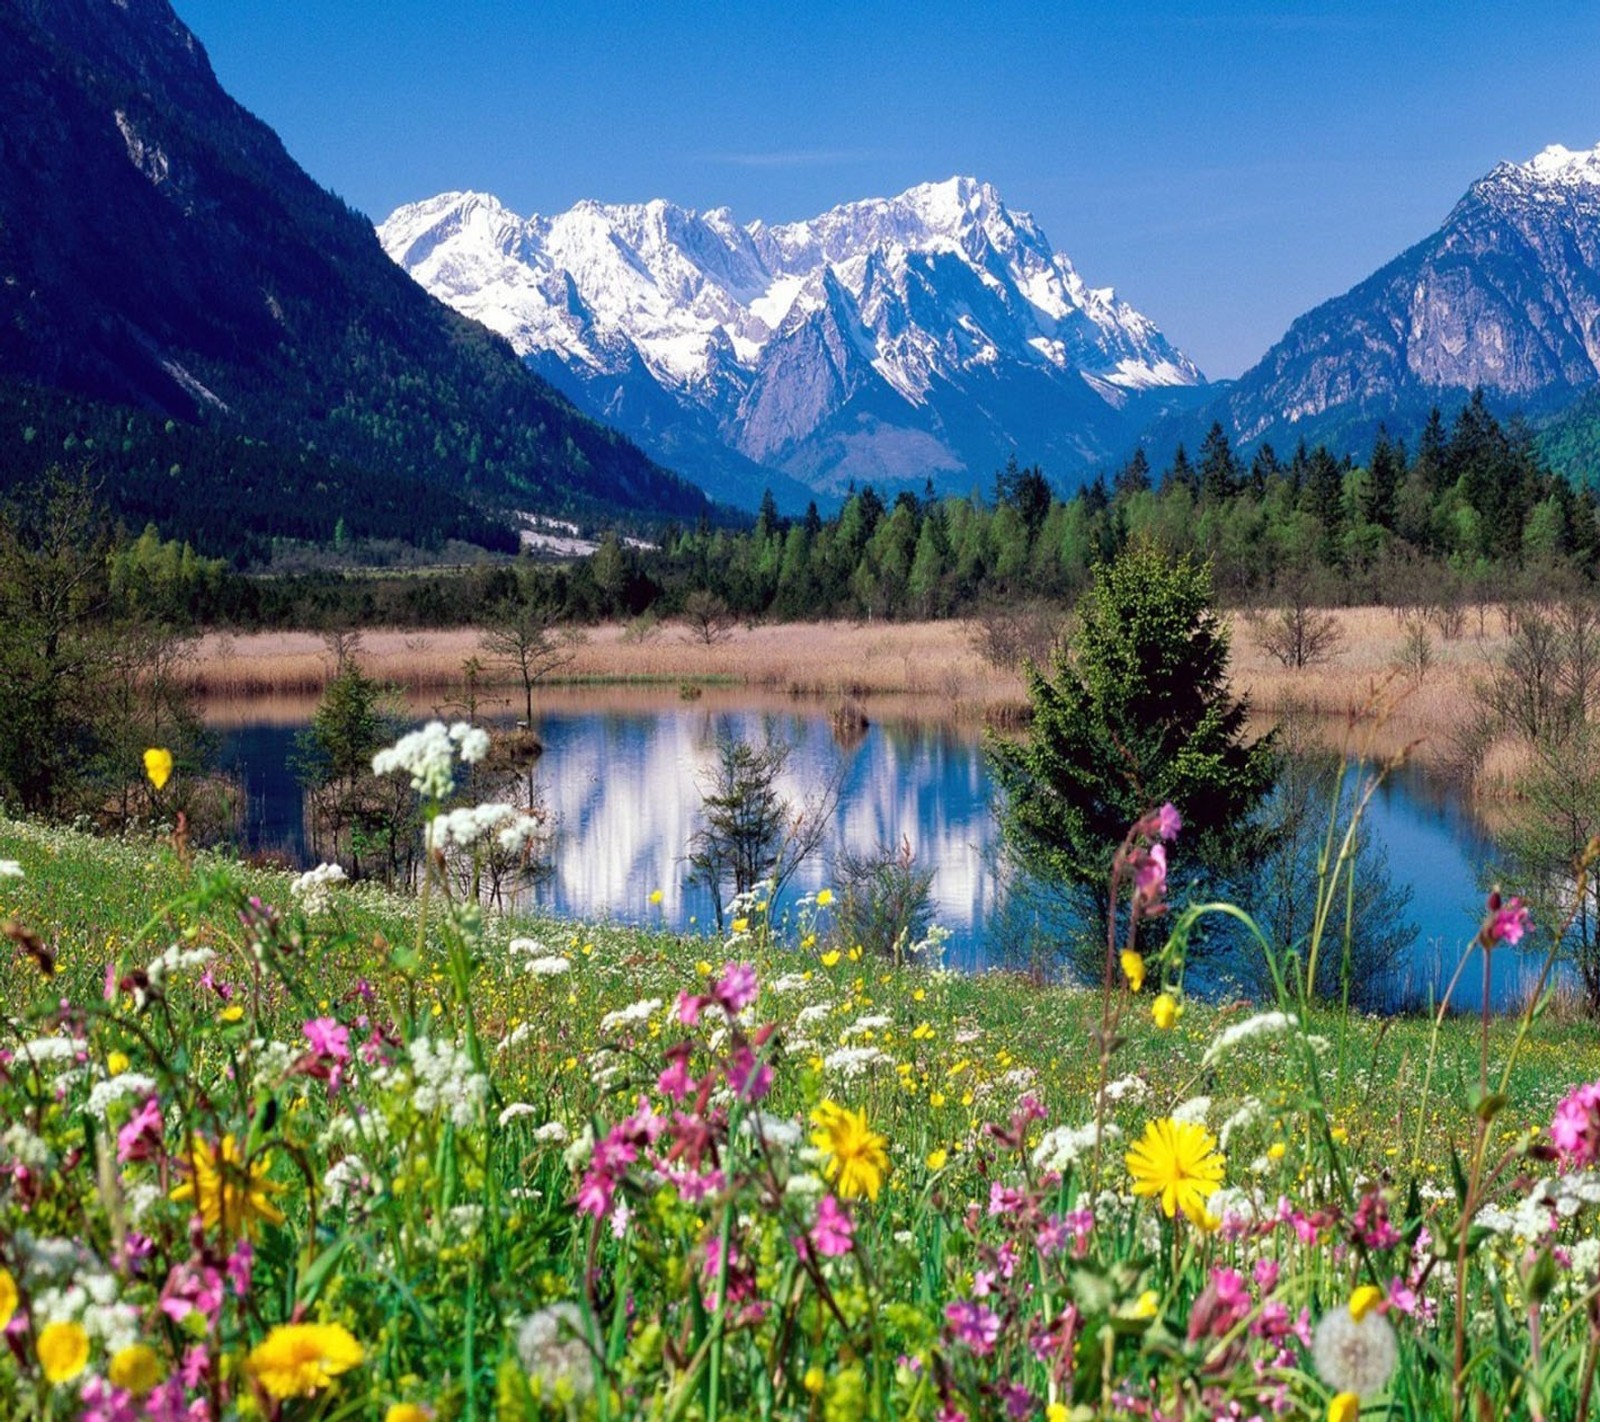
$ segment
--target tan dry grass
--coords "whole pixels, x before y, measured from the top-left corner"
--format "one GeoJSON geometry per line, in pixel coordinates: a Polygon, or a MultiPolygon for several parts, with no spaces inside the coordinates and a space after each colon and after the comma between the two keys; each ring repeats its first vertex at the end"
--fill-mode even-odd
{"type": "MultiPolygon", "coordinates": [[[[939,709],[946,718],[982,717],[1025,698],[1021,677],[992,669],[972,648],[964,623],[865,623],[770,624],[735,630],[727,641],[711,647],[688,641],[679,628],[668,626],[642,642],[614,623],[591,630],[561,682],[638,683],[674,688],[683,683],[726,684],[793,697],[828,700],[908,698],[939,709]]],[[[245,702],[270,705],[286,720],[315,702],[333,667],[333,657],[315,633],[277,632],[203,638],[190,673],[190,684],[205,697],[211,711],[245,702]]],[[[483,655],[473,629],[448,629],[418,633],[376,629],[363,633],[358,659],[369,674],[402,687],[418,705],[436,702],[460,686],[465,659],[483,655]]]]}
{"type": "MultiPolygon", "coordinates": [[[[833,702],[863,700],[871,712],[945,720],[1009,721],[1026,699],[1021,676],[990,667],[975,651],[967,624],[961,622],[857,623],[835,621],[737,627],[727,641],[712,647],[690,641],[680,627],[664,623],[652,637],[640,641],[619,623],[592,629],[561,681],[651,688],[645,698],[652,705],[671,703],[683,683],[737,687],[740,704],[750,704],[750,693],[833,702]]],[[[1385,608],[1333,609],[1341,644],[1324,663],[1300,669],[1284,668],[1262,650],[1257,626],[1234,614],[1234,689],[1249,695],[1259,726],[1290,716],[1317,726],[1316,738],[1385,758],[1414,743],[1417,759],[1437,765],[1448,763],[1475,710],[1475,689],[1506,645],[1503,617],[1491,611],[1480,638],[1473,613],[1462,636],[1448,641],[1429,628],[1434,661],[1418,682],[1396,672],[1407,636],[1400,614],[1385,608]]],[[[203,638],[190,675],[213,720],[300,720],[310,714],[332,668],[332,655],[316,633],[279,632],[203,638]]],[[[418,632],[374,628],[363,633],[359,659],[369,674],[402,687],[418,712],[443,709],[461,683],[463,661],[482,652],[475,630],[460,628],[418,632]]],[[[551,685],[540,698],[560,693],[551,685]]]]}

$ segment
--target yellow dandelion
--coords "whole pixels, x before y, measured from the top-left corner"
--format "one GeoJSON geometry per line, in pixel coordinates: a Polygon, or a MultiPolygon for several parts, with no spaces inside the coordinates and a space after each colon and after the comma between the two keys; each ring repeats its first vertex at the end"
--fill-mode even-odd
{"type": "Polygon", "coordinates": [[[121,1051],[113,1050],[108,1055],[106,1064],[108,1075],[114,1077],[118,1076],[128,1071],[131,1065],[129,1057],[121,1051]]]}
{"type": "Polygon", "coordinates": [[[864,1195],[876,1201],[889,1165],[886,1139],[869,1128],[864,1111],[852,1111],[830,1100],[823,1100],[810,1117],[816,1129],[812,1135],[812,1144],[826,1156],[824,1173],[842,1199],[864,1195]]]}
{"type": "Polygon", "coordinates": [[[334,1377],[360,1365],[365,1357],[360,1344],[343,1325],[290,1324],[273,1327],[266,1339],[251,1350],[246,1367],[270,1396],[279,1400],[310,1396],[329,1385],[334,1377]]]}
{"type": "Polygon", "coordinates": [[[145,1344],[134,1344],[119,1350],[112,1358],[107,1372],[108,1379],[114,1387],[125,1390],[140,1398],[151,1391],[162,1381],[163,1371],[159,1357],[153,1348],[145,1344]]]}
{"type": "Polygon", "coordinates": [[[1179,1010],[1175,999],[1169,993],[1161,993],[1152,1004],[1152,1019],[1158,1029],[1164,1031],[1170,1030],[1179,1016],[1179,1010]]]}
{"type": "Polygon", "coordinates": [[[1341,1392],[1333,1397],[1330,1402],[1327,1415],[1328,1422],[1357,1422],[1360,1411],[1360,1399],[1357,1393],[1349,1392],[1341,1392]]]}
{"type": "Polygon", "coordinates": [[[1225,1161],[1216,1151],[1217,1141],[1202,1125],[1165,1118],[1148,1122],[1143,1137],[1127,1152],[1126,1163],[1133,1180],[1133,1193],[1139,1196],[1159,1196],[1164,1213],[1171,1219],[1180,1207],[1190,1219],[1204,1212],[1205,1201],[1222,1185],[1225,1161]]]}
{"type": "Polygon", "coordinates": [[[14,1315],[19,1302],[19,1293],[14,1279],[8,1270],[0,1267],[0,1330],[4,1329],[14,1315]]]}
{"type": "Polygon", "coordinates": [[[929,1153],[925,1160],[928,1170],[936,1172],[944,1168],[948,1161],[948,1151],[942,1148],[938,1148],[929,1153]]]}
{"type": "Polygon", "coordinates": [[[433,1414],[426,1408],[417,1403],[393,1403],[386,1411],[385,1422],[433,1422],[433,1414]]]}
{"type": "Polygon", "coordinates": [[[815,901],[818,907],[828,907],[834,900],[834,894],[831,888],[824,888],[817,893],[815,901]]]}
{"type": "Polygon", "coordinates": [[[89,1358],[89,1342],[87,1333],[80,1323],[58,1321],[46,1325],[38,1335],[37,1351],[46,1379],[54,1385],[70,1382],[83,1372],[89,1358]]]}
{"type": "Polygon", "coordinates": [[[233,1134],[224,1135],[219,1150],[197,1133],[192,1139],[192,1158],[185,1158],[181,1164],[190,1177],[172,1191],[170,1197],[174,1202],[193,1201],[208,1229],[220,1225],[227,1236],[236,1236],[244,1231],[253,1234],[258,1220],[282,1224],[285,1215],[273,1204],[271,1197],[285,1187],[265,1177],[270,1161],[260,1156],[246,1170],[242,1154],[233,1134]]]}
{"type": "Polygon", "coordinates": [[[1124,950],[1120,956],[1121,966],[1132,993],[1137,994],[1141,991],[1145,980],[1145,963],[1142,955],[1132,950],[1124,950]]]}
{"type": "Polygon", "coordinates": [[[663,902],[664,894],[660,888],[650,891],[649,898],[649,902],[653,905],[659,905],[663,902]]]}
{"type": "Polygon", "coordinates": [[[149,748],[143,752],[143,762],[146,774],[154,788],[158,791],[164,788],[172,773],[174,762],[171,752],[162,748],[149,748]]]}
{"type": "Polygon", "coordinates": [[[842,955],[839,949],[833,949],[822,954],[820,960],[822,964],[825,968],[831,968],[837,965],[841,959],[842,955]]]}

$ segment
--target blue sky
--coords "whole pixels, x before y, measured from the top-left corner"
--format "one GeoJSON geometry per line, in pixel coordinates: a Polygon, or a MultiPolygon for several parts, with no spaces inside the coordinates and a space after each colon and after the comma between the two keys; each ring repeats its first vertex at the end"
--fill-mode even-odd
{"type": "Polygon", "coordinates": [[[1471,181],[1502,158],[1524,159],[1553,141],[1588,148],[1600,141],[1600,4],[1486,0],[1217,4],[1130,0],[1122,4],[917,4],[549,3],[537,0],[173,0],[208,49],[223,85],[276,130],[311,175],[378,220],[399,204],[453,188],[491,191],[520,213],[560,211],[584,196],[623,202],[662,196],[696,207],[729,206],[740,219],[795,220],[841,202],[967,172],[994,183],[1010,206],[1031,212],[1092,285],[1114,285],[1214,377],[1239,374],[1306,308],[1343,290],[1434,228],[1471,181]]]}

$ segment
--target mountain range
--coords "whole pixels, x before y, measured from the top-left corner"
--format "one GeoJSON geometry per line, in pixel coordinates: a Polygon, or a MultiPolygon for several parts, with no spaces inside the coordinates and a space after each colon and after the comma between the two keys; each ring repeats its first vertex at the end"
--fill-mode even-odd
{"type": "Polygon", "coordinates": [[[806,222],[741,224],[723,207],[700,213],[663,201],[621,206],[585,201],[558,215],[519,217],[487,194],[450,193],[398,209],[378,229],[385,250],[432,293],[495,331],[590,413],[617,425],[662,459],[694,471],[717,494],[748,503],[765,478],[784,504],[840,493],[851,482],[968,491],[1015,451],[1064,474],[1124,450],[1151,416],[1204,388],[1202,373],[1143,315],[1109,289],[1090,287],[1027,213],[1010,209],[989,184],[958,176],[891,197],[844,204],[806,222]]]}
{"type": "Polygon", "coordinates": [[[727,210],[582,202],[558,216],[519,217],[487,195],[454,192],[398,209],[378,229],[304,173],[271,130],[222,91],[201,45],[164,0],[0,0],[0,491],[37,479],[51,464],[84,462],[129,521],[158,516],[168,534],[326,540],[341,536],[512,544],[511,510],[587,518],[699,519],[715,499],[753,508],[768,487],[786,511],[833,502],[851,484],[984,490],[1009,454],[1040,463],[1062,489],[1145,443],[1196,440],[1215,421],[1240,445],[1323,441],[1362,457],[1379,423],[1401,437],[1480,386],[1499,413],[1520,410],[1542,427],[1546,455],[1576,477],[1600,477],[1600,151],[1555,147],[1486,172],[1429,235],[1356,286],[1307,313],[1238,381],[1211,383],[1151,320],[1108,287],[1091,287],[1033,220],[976,177],[958,177],[840,206],[802,223],[738,222],[727,210]]]}
{"type": "MultiPolygon", "coordinates": [[[[492,335],[426,294],[386,259],[369,222],[302,172],[273,132],[222,91],[201,45],[164,0],[0,0],[0,382],[63,391],[211,430],[205,489],[190,483],[189,498],[234,497],[229,451],[241,439],[274,447],[287,465],[311,459],[316,477],[264,484],[236,505],[241,529],[272,533],[311,523],[329,538],[341,517],[359,535],[368,503],[400,494],[424,523],[436,504],[699,517],[709,507],[702,493],[652,462],[627,440],[581,414],[492,335]]],[[[139,518],[149,469],[166,470],[160,451],[131,464],[98,426],[90,464],[121,514],[139,518]]],[[[0,429],[0,452],[44,427],[36,411],[9,400],[18,425],[0,429]]],[[[28,463],[0,459],[0,487],[28,463]]],[[[71,435],[75,461],[85,440],[71,435]]]]}
{"type": "Polygon", "coordinates": [[[1456,401],[1479,385],[1496,405],[1538,418],[1572,405],[1600,384],[1600,148],[1579,152],[1554,144],[1526,162],[1501,162],[1472,185],[1435,231],[1345,293],[1300,316],[1280,340],[1202,415],[1220,419],[1239,442],[1321,440],[1365,454],[1379,422],[1396,431],[1419,425],[1433,403],[1456,401]]]}

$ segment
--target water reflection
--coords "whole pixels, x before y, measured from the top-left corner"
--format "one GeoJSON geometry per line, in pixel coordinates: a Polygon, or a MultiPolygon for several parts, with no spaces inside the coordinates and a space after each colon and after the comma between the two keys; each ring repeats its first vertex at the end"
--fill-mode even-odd
{"type": "MultiPolygon", "coordinates": [[[[537,767],[537,780],[557,828],[552,875],[528,891],[531,902],[565,915],[710,929],[714,911],[708,890],[690,883],[686,855],[700,820],[701,793],[721,735],[781,739],[794,747],[779,789],[799,802],[839,775],[840,803],[824,849],[800,870],[793,892],[812,891],[829,883],[830,866],[841,851],[867,855],[908,839],[920,865],[932,868],[937,921],[951,932],[946,959],[958,967],[989,966],[985,928],[999,908],[1000,888],[992,865],[998,832],[990,808],[990,781],[978,731],[972,727],[902,720],[876,721],[841,738],[823,707],[714,705],[707,702],[628,704],[616,697],[558,698],[541,710],[538,729],[547,748],[537,767]]],[[[1384,985],[1389,999],[1420,1005],[1441,993],[1477,927],[1482,905],[1481,876],[1495,846],[1464,804],[1421,771],[1407,767],[1386,783],[1369,807],[1371,837],[1394,881],[1414,891],[1408,914],[1419,930],[1416,946],[1384,985]]],[[[250,847],[277,849],[303,861],[306,851],[299,789],[287,764],[295,726],[244,724],[224,733],[225,759],[247,779],[250,847]]],[[[1526,955],[1502,950],[1493,963],[1492,1000],[1499,1007],[1517,1004],[1538,970],[1526,955]]],[[[1476,964],[1465,973],[1454,1000],[1467,1010],[1481,1002],[1481,974],[1476,964]]]]}

